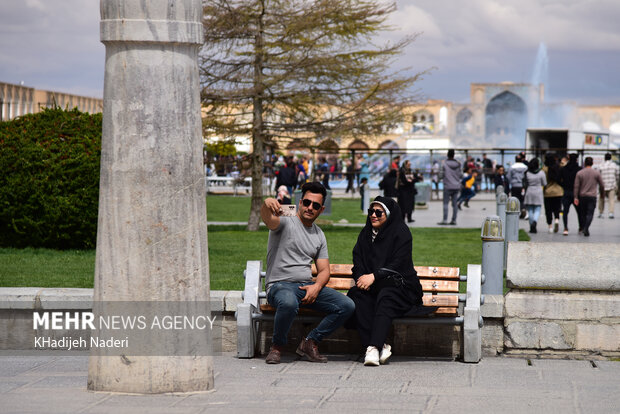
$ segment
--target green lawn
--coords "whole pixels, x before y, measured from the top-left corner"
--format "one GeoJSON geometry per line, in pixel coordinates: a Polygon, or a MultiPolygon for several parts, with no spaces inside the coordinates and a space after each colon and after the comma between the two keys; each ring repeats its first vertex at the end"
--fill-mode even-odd
{"type": "MultiPolygon", "coordinates": [[[[0,287],[93,287],[95,257],[95,251],[60,251],[45,249],[22,249],[0,248],[0,287]]],[[[264,225],[258,232],[247,232],[244,226],[209,226],[208,232],[211,288],[215,290],[240,290],[243,286],[243,271],[247,260],[266,260],[266,251],[268,232],[264,225]]],[[[481,248],[480,229],[440,228],[416,228],[412,230],[413,240],[413,257],[415,265],[459,266],[462,274],[466,274],[468,264],[481,264],[481,248]]],[[[207,200],[209,221],[248,221],[250,197],[209,196],[207,200]]],[[[325,224],[322,227],[326,235],[331,263],[350,263],[352,259],[352,250],[361,228],[337,227],[325,224]]],[[[359,199],[334,199],[332,207],[332,216],[328,219],[336,222],[344,218],[350,222],[363,223],[366,217],[359,212],[359,199]]],[[[520,231],[519,240],[530,240],[525,232],[520,231]]]]}
{"type": "MultiPolygon", "coordinates": [[[[0,249],[0,286],[9,287],[25,286],[38,287],[93,287],[95,251],[58,251],[46,249],[5,249],[0,249]]],[[[263,228],[257,232],[246,232],[243,226],[210,226],[208,231],[211,286],[213,290],[240,290],[243,285],[243,271],[247,260],[265,260],[268,231],[263,228]]],[[[479,229],[455,229],[417,228],[412,231],[413,237],[413,256],[415,265],[458,266],[465,275],[468,263],[481,264],[481,245],[479,229]]],[[[331,263],[350,263],[352,249],[360,229],[324,226],[331,263]]],[[[522,231],[519,238],[526,241],[527,235],[522,231]]]]}

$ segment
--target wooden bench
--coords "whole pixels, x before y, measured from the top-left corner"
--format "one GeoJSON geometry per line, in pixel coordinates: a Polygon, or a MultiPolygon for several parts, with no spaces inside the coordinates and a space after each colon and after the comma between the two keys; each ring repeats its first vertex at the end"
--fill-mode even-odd
{"type": "MultiPolygon", "coordinates": [[[[415,266],[424,292],[422,309],[418,312],[393,320],[397,324],[448,324],[463,326],[464,362],[478,362],[481,358],[481,330],[483,322],[479,306],[485,301],[481,293],[482,276],[480,265],[469,264],[467,276],[461,275],[459,268],[415,266]],[[466,283],[466,294],[459,294],[460,283],[466,283]],[[466,302],[461,315],[459,312],[459,302],[466,302]]],[[[245,288],[243,294],[243,302],[237,306],[237,355],[241,358],[252,358],[255,352],[259,321],[273,320],[275,309],[266,303],[266,293],[263,289],[262,279],[266,275],[262,270],[262,261],[248,261],[245,272],[245,288]]],[[[330,280],[326,286],[345,292],[355,284],[351,274],[352,264],[330,264],[330,280]]],[[[319,313],[301,307],[296,320],[317,321],[322,317],[319,313]]],[[[316,270],[313,265],[313,274],[316,270]]]]}

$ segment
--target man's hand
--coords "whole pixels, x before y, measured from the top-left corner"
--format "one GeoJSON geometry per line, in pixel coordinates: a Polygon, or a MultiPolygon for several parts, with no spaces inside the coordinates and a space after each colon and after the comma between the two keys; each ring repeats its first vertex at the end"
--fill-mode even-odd
{"type": "Polygon", "coordinates": [[[322,288],[318,285],[315,282],[315,284],[300,286],[299,289],[307,291],[305,296],[302,300],[301,303],[307,305],[311,304],[315,302],[318,295],[322,288]]]}
{"type": "Polygon", "coordinates": [[[261,208],[261,217],[266,225],[271,231],[277,229],[280,223],[280,216],[282,213],[282,209],[278,201],[274,197],[265,199],[261,208]]]}
{"type": "Polygon", "coordinates": [[[375,280],[375,277],[373,273],[369,273],[371,274],[366,274],[359,277],[356,283],[356,286],[360,289],[368,291],[375,280]]]}
{"type": "Polygon", "coordinates": [[[577,206],[579,205],[579,200],[580,199],[576,198],[574,200],[574,205],[577,206]]]}
{"type": "Polygon", "coordinates": [[[282,209],[280,203],[274,198],[268,198],[264,200],[264,204],[267,209],[275,216],[280,216],[282,213],[282,209]]]}

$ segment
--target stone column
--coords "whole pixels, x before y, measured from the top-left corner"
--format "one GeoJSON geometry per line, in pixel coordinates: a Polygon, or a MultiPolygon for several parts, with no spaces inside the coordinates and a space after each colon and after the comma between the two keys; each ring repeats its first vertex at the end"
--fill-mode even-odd
{"type": "MultiPolygon", "coordinates": [[[[185,0],[149,2],[137,0],[101,0],[101,41],[106,45],[102,149],[94,301],[163,302],[208,301],[210,296],[205,194],[197,55],[203,40],[201,0],[185,0]]],[[[208,356],[136,355],[102,356],[90,351],[88,385],[89,390],[141,393],[187,392],[213,389],[212,357],[208,356]]],[[[176,349],[174,344],[166,344],[169,349],[176,349]]]]}

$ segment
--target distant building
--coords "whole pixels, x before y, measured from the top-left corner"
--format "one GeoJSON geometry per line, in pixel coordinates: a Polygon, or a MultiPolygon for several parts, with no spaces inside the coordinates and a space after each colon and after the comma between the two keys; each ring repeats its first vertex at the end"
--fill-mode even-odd
{"type": "MultiPolygon", "coordinates": [[[[354,138],[341,138],[318,139],[313,143],[322,153],[354,149],[361,151],[373,148],[400,150],[417,150],[457,148],[523,148],[525,144],[525,132],[527,128],[567,128],[573,130],[584,130],[590,132],[609,132],[616,143],[620,138],[620,104],[594,106],[578,105],[574,102],[545,103],[544,98],[544,84],[535,85],[524,83],[504,82],[500,83],[473,83],[470,87],[470,103],[457,103],[441,100],[432,100],[409,107],[403,115],[403,122],[392,130],[371,140],[362,141],[354,138]]],[[[297,150],[309,144],[294,141],[280,145],[279,149],[286,151],[297,150]]]]}
{"type": "Polygon", "coordinates": [[[59,92],[39,90],[26,86],[4,83],[0,82],[0,121],[6,121],[26,114],[39,112],[44,108],[52,107],[55,105],[59,107],[72,109],[76,107],[82,112],[95,113],[102,112],[103,108],[103,99],[81,96],[59,92]]]}

